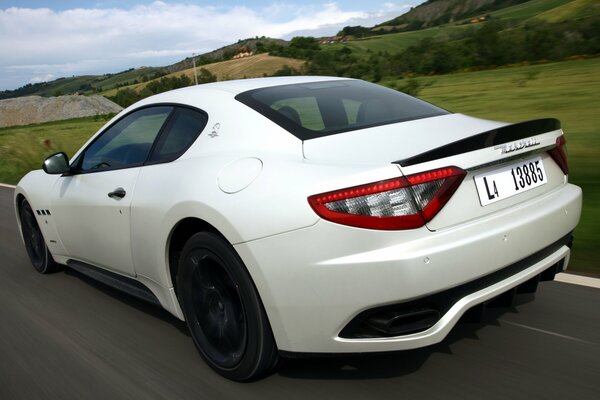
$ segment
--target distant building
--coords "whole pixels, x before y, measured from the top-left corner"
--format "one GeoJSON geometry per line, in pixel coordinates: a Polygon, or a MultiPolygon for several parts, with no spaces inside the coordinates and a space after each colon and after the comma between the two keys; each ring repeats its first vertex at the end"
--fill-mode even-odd
{"type": "Polygon", "coordinates": [[[319,43],[322,44],[330,44],[344,42],[348,41],[346,36],[336,36],[334,37],[324,37],[319,39],[319,43]]]}
{"type": "Polygon", "coordinates": [[[479,16],[481,17],[477,17],[470,20],[470,24],[471,22],[472,24],[482,22],[486,20],[487,18],[487,16],[479,16]]]}
{"type": "Polygon", "coordinates": [[[246,57],[254,55],[254,52],[252,51],[248,51],[250,52],[242,52],[237,54],[232,57],[233,59],[237,59],[246,57]]]}

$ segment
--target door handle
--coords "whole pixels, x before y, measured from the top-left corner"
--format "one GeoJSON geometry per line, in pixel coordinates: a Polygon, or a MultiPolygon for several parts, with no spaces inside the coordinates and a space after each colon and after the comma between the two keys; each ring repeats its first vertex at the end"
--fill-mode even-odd
{"type": "Polygon", "coordinates": [[[113,191],[108,193],[108,197],[115,199],[120,199],[126,196],[126,192],[122,187],[118,187],[120,188],[117,188],[113,191]]]}

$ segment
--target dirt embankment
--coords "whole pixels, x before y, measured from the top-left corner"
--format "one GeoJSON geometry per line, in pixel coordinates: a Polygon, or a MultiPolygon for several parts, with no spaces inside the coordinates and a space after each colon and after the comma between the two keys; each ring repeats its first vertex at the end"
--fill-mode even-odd
{"type": "Polygon", "coordinates": [[[0,100],[0,127],[22,125],[83,117],[121,112],[122,107],[109,100],[102,96],[93,96],[69,95],[67,96],[51,97],[47,98],[38,96],[31,96],[0,100]]]}

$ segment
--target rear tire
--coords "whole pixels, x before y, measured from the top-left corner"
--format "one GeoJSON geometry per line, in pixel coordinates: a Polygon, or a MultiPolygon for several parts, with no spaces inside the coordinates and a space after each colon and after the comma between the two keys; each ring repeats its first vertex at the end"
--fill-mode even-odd
{"type": "Polygon", "coordinates": [[[234,381],[246,381],[260,378],[272,370],[278,360],[278,353],[268,320],[257,291],[246,268],[229,243],[217,235],[209,232],[202,232],[194,235],[187,241],[181,254],[177,279],[177,292],[187,324],[197,349],[208,365],[221,375],[234,381]]]}
{"type": "Polygon", "coordinates": [[[27,252],[33,266],[39,273],[46,274],[55,272],[60,269],[60,265],[55,262],[46,244],[45,240],[41,231],[34,213],[28,201],[23,199],[20,206],[20,211],[19,215],[21,224],[21,230],[27,252]]]}

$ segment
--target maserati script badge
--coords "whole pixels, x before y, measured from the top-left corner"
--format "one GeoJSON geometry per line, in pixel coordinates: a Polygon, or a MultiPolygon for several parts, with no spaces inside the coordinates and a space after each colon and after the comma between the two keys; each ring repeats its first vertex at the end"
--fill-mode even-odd
{"type": "Polygon", "coordinates": [[[527,139],[516,142],[503,144],[499,146],[494,147],[494,149],[500,149],[502,154],[510,153],[519,150],[539,145],[541,143],[534,137],[527,139]]]}

